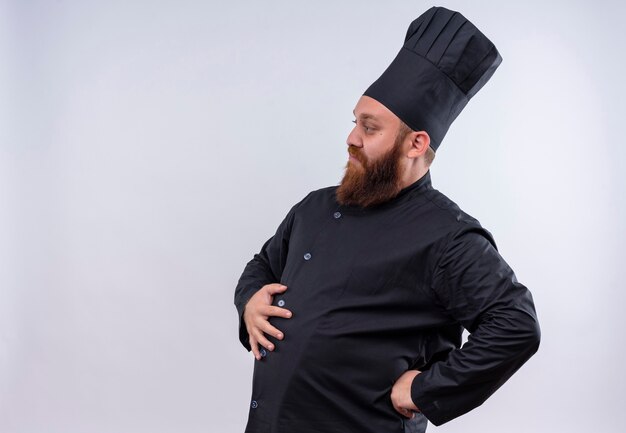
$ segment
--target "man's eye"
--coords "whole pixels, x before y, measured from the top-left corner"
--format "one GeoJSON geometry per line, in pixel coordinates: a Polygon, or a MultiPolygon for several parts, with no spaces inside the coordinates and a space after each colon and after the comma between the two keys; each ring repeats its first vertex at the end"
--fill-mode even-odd
{"type": "MultiPolygon", "coordinates": [[[[366,133],[367,133],[371,132],[373,128],[364,124],[362,126],[366,133]]],[[[357,124],[357,122],[356,120],[352,120],[352,123],[357,124]]]]}

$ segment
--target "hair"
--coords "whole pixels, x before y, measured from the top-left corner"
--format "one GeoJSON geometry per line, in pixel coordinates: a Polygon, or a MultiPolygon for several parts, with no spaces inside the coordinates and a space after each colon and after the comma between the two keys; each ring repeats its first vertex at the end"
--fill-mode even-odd
{"type": "MultiPolygon", "coordinates": [[[[397,136],[400,137],[404,137],[408,134],[415,131],[407,125],[400,119],[400,125],[398,129],[397,136]]],[[[424,158],[426,166],[429,167],[432,163],[434,159],[436,154],[434,150],[429,146],[424,154],[424,158]]]]}

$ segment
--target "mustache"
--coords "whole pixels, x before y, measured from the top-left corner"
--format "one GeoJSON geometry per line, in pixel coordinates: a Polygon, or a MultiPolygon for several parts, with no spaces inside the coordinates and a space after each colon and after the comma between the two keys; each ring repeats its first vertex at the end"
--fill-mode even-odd
{"type": "Polygon", "coordinates": [[[367,158],[362,151],[358,148],[354,146],[348,146],[348,151],[350,155],[355,157],[357,160],[364,164],[367,163],[367,158]]]}

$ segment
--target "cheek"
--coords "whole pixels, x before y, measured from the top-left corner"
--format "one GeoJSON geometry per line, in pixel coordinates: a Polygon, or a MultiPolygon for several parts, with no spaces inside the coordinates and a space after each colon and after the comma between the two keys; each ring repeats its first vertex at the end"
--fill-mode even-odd
{"type": "Polygon", "coordinates": [[[389,152],[393,147],[393,140],[389,140],[385,137],[377,136],[375,141],[373,139],[368,147],[364,146],[364,152],[370,160],[374,160],[379,158],[389,152]]]}

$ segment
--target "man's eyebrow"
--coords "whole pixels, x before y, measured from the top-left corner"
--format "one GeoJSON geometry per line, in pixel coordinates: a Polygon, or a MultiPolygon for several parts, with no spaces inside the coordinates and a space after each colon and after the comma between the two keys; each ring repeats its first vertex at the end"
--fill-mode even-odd
{"type": "MultiPolygon", "coordinates": [[[[368,113],[363,113],[358,117],[363,120],[369,119],[373,120],[377,120],[376,116],[373,115],[368,113]]],[[[356,117],[355,111],[353,109],[353,113],[355,116],[356,117]]]]}

